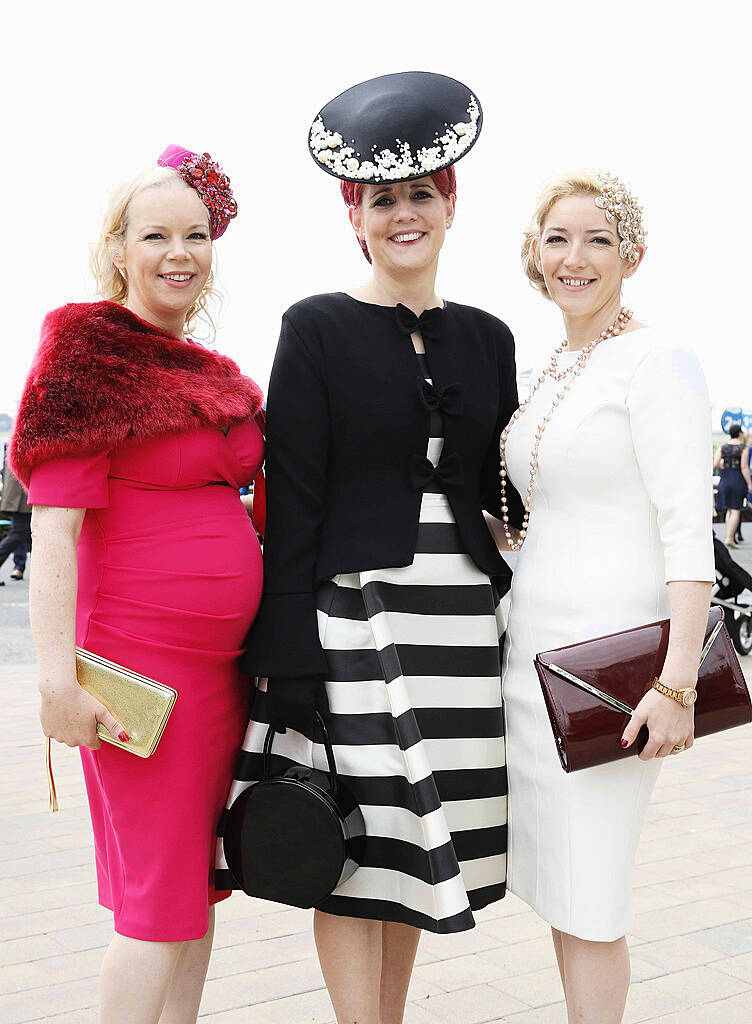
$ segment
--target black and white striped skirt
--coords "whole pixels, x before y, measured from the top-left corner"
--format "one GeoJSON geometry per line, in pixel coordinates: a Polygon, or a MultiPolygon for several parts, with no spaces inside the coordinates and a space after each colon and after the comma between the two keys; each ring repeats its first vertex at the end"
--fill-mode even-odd
{"type": "MultiPolygon", "coordinates": [[[[332,717],[327,723],[339,773],[361,806],[367,829],[363,865],[318,908],[331,914],[400,922],[444,934],[474,927],[473,912],[505,896],[507,834],[505,746],[501,700],[499,640],[503,630],[498,594],[491,581],[464,552],[448,501],[444,494],[423,494],[416,552],[411,566],[338,575],[321,587],[317,598],[320,638],[330,667],[326,687],[332,717]]],[[[265,694],[259,690],[227,805],[261,775],[261,754],[266,731],[265,694]]],[[[277,770],[296,763],[324,769],[327,763],[322,745],[290,729],[273,743],[277,770]]],[[[235,888],[218,840],[217,888],[235,888]]]]}

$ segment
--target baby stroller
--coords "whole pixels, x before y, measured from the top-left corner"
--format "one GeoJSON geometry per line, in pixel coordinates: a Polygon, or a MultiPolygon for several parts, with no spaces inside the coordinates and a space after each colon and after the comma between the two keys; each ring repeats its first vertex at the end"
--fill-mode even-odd
{"type": "Polygon", "coordinates": [[[711,604],[725,608],[725,622],[735,648],[741,655],[748,655],[752,649],[752,575],[734,561],[725,545],[714,535],[714,549],[716,580],[711,593],[711,604]],[[740,602],[739,597],[746,589],[749,593],[746,600],[740,602]]]}

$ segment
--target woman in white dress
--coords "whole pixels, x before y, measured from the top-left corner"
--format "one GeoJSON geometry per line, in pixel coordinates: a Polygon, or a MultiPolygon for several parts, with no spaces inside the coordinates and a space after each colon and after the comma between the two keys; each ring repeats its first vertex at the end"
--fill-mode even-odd
{"type": "Polygon", "coordinates": [[[521,549],[513,581],[503,676],[509,787],[508,887],[550,923],[570,1022],[609,1024],[621,1021],[629,983],[629,959],[625,935],[632,923],[631,872],[644,815],[663,757],[692,747],[693,711],[671,696],[649,688],[624,733],[622,746],[631,745],[645,722],[651,738],[640,755],[567,775],[560,765],[533,660],[536,653],[671,616],[670,645],[659,681],[676,691],[695,686],[714,572],[711,532],[711,437],[709,399],[698,360],[677,339],[637,321],[622,306],[622,282],[636,272],[645,252],[640,209],[629,192],[612,176],[580,173],[559,178],[545,187],[523,247],[524,267],[533,284],[562,310],[566,339],[545,369],[533,379],[533,392],[502,434],[502,464],[529,509],[529,518],[515,537],[505,523],[507,547],[521,549]]]}

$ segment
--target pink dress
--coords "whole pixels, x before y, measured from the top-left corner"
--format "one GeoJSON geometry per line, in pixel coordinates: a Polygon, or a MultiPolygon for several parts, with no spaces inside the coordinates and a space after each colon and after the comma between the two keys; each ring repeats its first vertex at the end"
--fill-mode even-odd
{"type": "Polygon", "coordinates": [[[30,504],[87,508],[78,548],[77,644],[178,689],[178,700],[156,753],[143,760],[105,743],[95,752],[80,748],[93,825],[100,903],[113,911],[117,933],[143,940],[174,941],[200,938],[207,931],[209,906],[230,894],[213,890],[215,834],[249,715],[249,687],[237,668],[243,640],[258,608],[262,586],[261,552],[253,527],[236,490],[252,481],[263,458],[263,437],[254,421],[231,427],[226,437],[218,426],[125,443],[108,452],[48,460],[33,470],[29,491],[30,504]]]}

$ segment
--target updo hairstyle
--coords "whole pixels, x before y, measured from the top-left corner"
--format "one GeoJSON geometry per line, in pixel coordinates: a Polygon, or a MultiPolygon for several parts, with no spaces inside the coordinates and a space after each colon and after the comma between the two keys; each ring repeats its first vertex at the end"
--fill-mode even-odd
{"type": "MultiPolygon", "coordinates": [[[[104,299],[123,305],[127,301],[128,285],[126,275],[112,262],[116,245],[124,246],[130,205],[134,198],[146,189],[160,187],[189,187],[174,168],[157,166],[143,170],[117,186],[111,194],[103,217],[99,239],[91,248],[90,259],[90,268],[95,279],[98,293],[104,299]]],[[[214,267],[212,267],[203,290],[186,314],[185,321],[187,330],[196,318],[201,317],[214,329],[212,318],[207,307],[211,299],[221,300],[214,281],[214,267]]]]}

